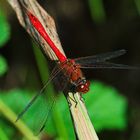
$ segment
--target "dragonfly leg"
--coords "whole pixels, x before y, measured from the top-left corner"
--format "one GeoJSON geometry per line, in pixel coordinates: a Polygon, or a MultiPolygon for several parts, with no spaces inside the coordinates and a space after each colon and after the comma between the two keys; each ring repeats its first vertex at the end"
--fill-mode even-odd
{"type": "Polygon", "coordinates": [[[75,103],[75,107],[77,107],[78,102],[77,102],[75,97],[73,93],[73,98],[69,96],[68,100],[70,107],[72,105],[69,99],[70,99],[75,103]]]}
{"type": "Polygon", "coordinates": [[[75,102],[75,109],[77,106],[78,102],[77,102],[75,97],[73,93],[73,98],[75,102]]]}
{"type": "Polygon", "coordinates": [[[71,103],[69,98],[67,98],[69,106],[71,107],[72,105],[72,103],[71,103]]]}
{"type": "Polygon", "coordinates": [[[82,97],[82,93],[80,93],[80,99],[84,104],[85,99],[86,98],[82,97]]]}

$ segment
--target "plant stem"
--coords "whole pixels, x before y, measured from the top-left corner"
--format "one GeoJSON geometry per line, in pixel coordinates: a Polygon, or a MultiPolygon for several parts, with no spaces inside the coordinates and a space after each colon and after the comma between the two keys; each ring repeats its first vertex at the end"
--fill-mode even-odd
{"type": "Polygon", "coordinates": [[[73,93],[69,93],[69,97],[70,97],[69,99],[73,98],[72,99],[75,100],[76,100],[77,104],[76,108],[75,106],[75,102],[74,102],[71,100],[70,101],[70,105],[71,103],[70,107],[71,113],[73,117],[74,121],[75,131],[76,129],[77,136],[79,140],[98,140],[98,137],[95,131],[90,119],[88,115],[88,113],[85,106],[83,102],[80,98],[81,98],[79,94],[80,93],[75,93],[73,96],[73,93]],[[75,96],[75,99],[74,98],[75,96]]]}
{"type": "Polygon", "coordinates": [[[4,103],[1,99],[0,102],[0,112],[14,125],[23,135],[26,139],[31,140],[39,140],[39,138],[33,135],[32,131],[20,120],[17,122],[15,122],[15,121],[17,117],[17,115],[6,105],[4,103]]]}

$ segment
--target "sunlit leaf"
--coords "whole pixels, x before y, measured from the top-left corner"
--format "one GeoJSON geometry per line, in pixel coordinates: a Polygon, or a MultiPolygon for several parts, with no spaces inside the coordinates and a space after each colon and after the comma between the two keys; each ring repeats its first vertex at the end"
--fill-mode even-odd
{"type": "MultiPolygon", "coordinates": [[[[6,138],[1,138],[1,137],[3,137],[2,134],[0,134],[0,140],[2,139],[3,140],[5,139],[8,138],[8,140],[9,140],[9,138],[11,138],[14,135],[14,129],[12,127],[9,126],[9,123],[6,123],[4,122],[4,119],[0,119],[0,131],[2,131],[3,129],[4,137],[6,137],[6,138]]],[[[1,132],[0,133],[1,133],[1,132]]]]}
{"type": "MultiPolygon", "coordinates": [[[[12,90],[11,90],[7,92],[1,91],[0,94],[0,99],[2,99],[4,103],[8,105],[16,114],[17,112],[17,115],[22,111],[29,102],[31,99],[36,93],[36,92],[27,91],[27,90],[14,89],[12,90]]],[[[22,118],[19,119],[22,119],[27,125],[27,126],[33,130],[34,130],[34,127],[36,127],[36,121],[37,123],[39,119],[40,121],[40,117],[44,117],[42,115],[43,111],[46,111],[47,106],[46,107],[44,103],[44,106],[41,105],[43,105],[41,101],[46,100],[44,99],[41,100],[42,97],[41,96],[33,106],[32,104],[32,107],[24,114],[22,118]]],[[[50,132],[53,136],[53,134],[57,134],[56,133],[54,129],[53,123],[51,122],[51,118],[49,122],[47,125],[49,124],[49,128],[50,127],[48,132],[50,132]]],[[[47,105],[47,103],[45,104],[47,105]]]]}
{"type": "Polygon", "coordinates": [[[70,114],[67,102],[63,94],[61,93],[60,97],[59,98],[56,103],[56,105],[54,109],[54,113],[56,113],[56,108],[58,112],[59,110],[59,115],[58,119],[60,120],[55,120],[56,122],[55,126],[56,124],[57,126],[56,125],[57,129],[62,133],[65,134],[65,140],[66,138],[71,140],[76,139],[75,136],[74,130],[71,117],[70,114]]]}
{"type": "Polygon", "coordinates": [[[9,140],[9,139],[7,135],[4,130],[0,127],[0,139],[3,140],[9,140]]]}
{"type": "Polygon", "coordinates": [[[7,71],[8,67],[7,63],[5,58],[0,55],[0,76],[1,76],[7,71]]]}
{"type": "MultiPolygon", "coordinates": [[[[110,86],[105,85],[99,82],[91,82],[90,92],[85,95],[85,100],[88,111],[95,128],[98,132],[105,129],[116,129],[123,130],[126,126],[127,125],[126,116],[127,102],[125,98],[114,88],[110,86]]],[[[72,121],[70,115],[68,106],[66,100],[63,95],[62,93],[57,100],[55,105],[53,108],[52,113],[50,113],[49,119],[47,122],[45,129],[45,133],[46,133],[50,135],[60,137],[58,138],[63,138],[63,136],[66,140],[68,138],[75,139],[74,129],[72,123],[72,121]]],[[[35,93],[24,90],[12,90],[4,94],[0,95],[1,99],[11,107],[15,112],[19,112],[19,110],[22,110],[31,98],[35,93]]],[[[30,128],[34,127],[35,120],[36,122],[45,109],[46,111],[47,104],[43,107],[40,102],[36,102],[36,103],[29,112],[27,112],[23,118],[24,121],[28,124],[30,128]],[[32,115],[37,112],[36,116],[32,115]]]]}
{"type": "MultiPolygon", "coordinates": [[[[123,130],[127,125],[126,111],[127,109],[127,102],[126,98],[119,93],[116,89],[110,86],[108,86],[100,82],[91,82],[91,85],[90,90],[85,96],[84,94],[85,100],[85,101],[91,120],[92,121],[97,132],[100,132],[101,130],[108,129],[116,129],[123,130]]],[[[69,137],[70,137],[75,140],[74,135],[74,134],[72,122],[69,111],[66,101],[63,96],[60,96],[59,100],[57,102],[57,107],[61,113],[62,115],[64,125],[69,137]]]]}
{"type": "MultiPolygon", "coordinates": [[[[59,138],[63,136],[64,138],[68,138],[70,137],[73,139],[75,139],[74,132],[72,124],[68,107],[67,103],[63,95],[63,93],[56,102],[55,106],[54,106],[52,111],[49,115],[49,118],[46,125],[45,130],[46,133],[53,136],[57,136],[58,135],[59,138]],[[67,114],[67,117],[64,115],[67,114]],[[59,136],[58,134],[62,133],[59,136]],[[55,119],[56,117],[57,119],[57,120],[55,119]],[[67,127],[68,126],[70,127],[67,127]]],[[[16,90],[11,90],[8,92],[3,92],[1,91],[0,97],[14,112],[19,113],[27,104],[31,98],[35,93],[36,92],[32,92],[24,90],[14,89],[16,90]]],[[[45,111],[47,107],[47,103],[43,105],[43,104],[39,102],[41,98],[33,105],[30,110],[25,113],[25,115],[20,119],[23,119],[28,126],[33,130],[35,126],[35,122],[38,121],[39,117],[42,116],[43,111],[45,111]]]]}
{"type": "Polygon", "coordinates": [[[10,27],[7,21],[5,16],[2,12],[2,10],[0,10],[0,47],[1,47],[7,42],[10,37],[10,27]]]}
{"type": "Polygon", "coordinates": [[[99,131],[105,129],[116,129],[123,130],[127,125],[126,111],[127,109],[127,102],[126,98],[119,93],[116,89],[110,86],[108,86],[100,82],[92,82],[91,85],[89,93],[86,96],[86,103],[90,117],[93,123],[96,130],[99,131]]]}

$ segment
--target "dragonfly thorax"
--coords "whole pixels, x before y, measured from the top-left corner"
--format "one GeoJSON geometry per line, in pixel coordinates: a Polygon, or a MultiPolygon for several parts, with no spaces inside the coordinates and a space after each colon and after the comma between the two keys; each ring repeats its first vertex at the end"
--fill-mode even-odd
{"type": "Polygon", "coordinates": [[[90,83],[86,79],[83,75],[83,74],[80,68],[80,65],[76,63],[75,62],[73,59],[69,59],[64,63],[62,65],[64,72],[65,76],[67,76],[69,80],[69,81],[72,85],[72,91],[75,92],[79,92],[84,93],[88,92],[90,83]]]}
{"type": "Polygon", "coordinates": [[[76,83],[77,80],[78,82],[78,80],[83,78],[83,74],[80,68],[80,65],[75,63],[76,62],[72,59],[68,59],[65,63],[63,63],[61,67],[63,67],[63,71],[65,76],[68,78],[71,83],[76,83]]]}

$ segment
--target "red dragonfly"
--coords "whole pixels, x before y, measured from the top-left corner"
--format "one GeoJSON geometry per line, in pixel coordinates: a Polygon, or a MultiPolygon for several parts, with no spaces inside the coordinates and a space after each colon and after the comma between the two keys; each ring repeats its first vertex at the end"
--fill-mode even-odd
{"type": "MultiPolygon", "coordinates": [[[[78,92],[82,94],[84,94],[88,92],[89,90],[90,82],[87,80],[86,79],[81,69],[88,68],[99,69],[103,68],[108,69],[132,69],[133,67],[121,64],[116,64],[108,62],[106,61],[112,58],[115,58],[122,55],[126,53],[126,52],[124,49],[112,52],[108,52],[103,54],[96,55],[73,59],[67,59],[67,57],[63,55],[52,40],[48,34],[45,30],[43,26],[37,18],[37,17],[30,12],[28,10],[27,14],[30,22],[37,32],[41,35],[51,48],[56,55],[59,61],[58,62],[57,68],[55,67],[47,82],[40,92],[36,94],[25,108],[18,116],[16,121],[18,121],[23,115],[30,107],[36,100],[40,95],[42,95],[44,90],[51,81],[61,72],[62,72],[67,82],[70,85],[68,90],[74,93],[78,92]]],[[[41,127],[40,131],[44,128],[47,118],[47,115],[43,125],[41,127]]],[[[65,89],[66,86],[65,86],[61,89],[65,89]]],[[[51,107],[52,108],[53,104],[51,107]]]]}

